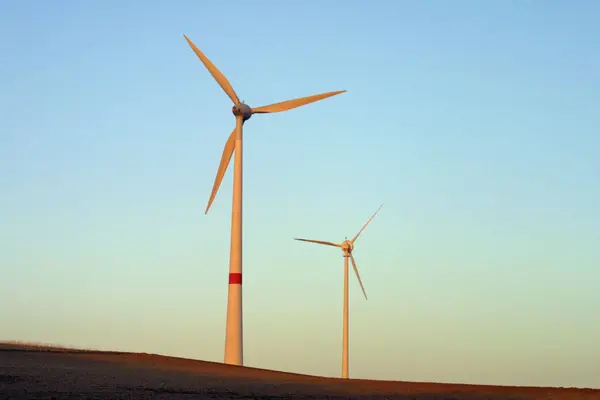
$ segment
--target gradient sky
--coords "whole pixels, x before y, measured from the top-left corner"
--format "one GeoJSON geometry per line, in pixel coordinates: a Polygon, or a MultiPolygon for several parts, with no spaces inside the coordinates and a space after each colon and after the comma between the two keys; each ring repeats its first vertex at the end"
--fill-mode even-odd
{"type": "Polygon", "coordinates": [[[244,347],[246,365],[327,376],[341,375],[343,260],[337,249],[292,241],[293,236],[338,241],[354,234],[382,202],[385,207],[357,242],[355,256],[370,300],[365,301],[352,275],[350,314],[350,371],[351,377],[426,381],[600,387],[600,250],[600,121],[600,2],[588,1],[255,1],[204,2],[198,1],[21,1],[0,3],[0,276],[0,339],[19,339],[104,349],[151,352],[216,361],[223,360],[232,183],[231,168],[208,216],[203,215],[225,140],[234,125],[230,102],[183,39],[185,32],[227,76],[242,99],[254,106],[345,88],[345,94],[286,113],[256,116],[246,124],[244,202],[244,347]]]}

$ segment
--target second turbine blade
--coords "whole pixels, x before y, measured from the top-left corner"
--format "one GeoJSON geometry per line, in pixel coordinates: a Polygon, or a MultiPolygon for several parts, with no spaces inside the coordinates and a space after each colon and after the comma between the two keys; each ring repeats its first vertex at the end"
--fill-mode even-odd
{"type": "Polygon", "coordinates": [[[383,203],[377,210],[369,219],[361,229],[355,236],[351,241],[353,243],[356,241],[359,236],[369,224],[377,214],[383,206],[383,203]]]}
{"type": "Polygon", "coordinates": [[[359,274],[358,269],[353,256],[354,255],[350,254],[350,259],[352,263],[353,267],[354,270],[357,277],[362,290],[365,297],[366,300],[367,298],[366,292],[365,290],[359,274]]]}

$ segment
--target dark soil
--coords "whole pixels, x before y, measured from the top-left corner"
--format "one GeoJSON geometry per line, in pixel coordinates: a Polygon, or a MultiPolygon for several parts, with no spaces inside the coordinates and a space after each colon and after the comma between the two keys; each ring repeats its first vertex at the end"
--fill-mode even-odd
{"type": "Polygon", "coordinates": [[[600,390],[567,388],[511,387],[365,380],[345,380],[293,374],[193,360],[146,354],[85,351],[0,344],[0,399],[251,399],[375,399],[442,400],[575,399],[600,400],[600,390]]]}

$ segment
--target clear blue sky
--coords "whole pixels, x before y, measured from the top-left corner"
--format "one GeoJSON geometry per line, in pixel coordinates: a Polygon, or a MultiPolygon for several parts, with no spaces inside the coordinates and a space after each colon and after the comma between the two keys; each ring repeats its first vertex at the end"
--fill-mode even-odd
{"type": "Polygon", "coordinates": [[[355,254],[369,298],[366,302],[355,279],[351,283],[351,377],[504,384],[600,387],[600,250],[600,110],[600,3],[592,1],[277,1],[179,2],[140,1],[3,1],[0,8],[0,337],[96,348],[153,352],[222,362],[226,307],[232,174],[230,169],[209,215],[203,215],[224,143],[234,124],[230,102],[182,38],[185,32],[227,76],[242,99],[254,106],[339,89],[349,92],[287,113],[254,116],[245,129],[244,307],[245,361],[250,366],[332,376],[341,374],[343,261],[339,250],[292,241],[296,236],[337,241],[354,234],[381,202],[386,206],[357,242],[355,254]]]}

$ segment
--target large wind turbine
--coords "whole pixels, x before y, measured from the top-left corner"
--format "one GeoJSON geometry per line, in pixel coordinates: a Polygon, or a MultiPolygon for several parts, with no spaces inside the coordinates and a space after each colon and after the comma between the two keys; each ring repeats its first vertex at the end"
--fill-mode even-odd
{"type": "Polygon", "coordinates": [[[215,197],[235,149],[233,185],[233,197],[231,231],[229,280],[224,363],[243,366],[242,291],[241,287],[242,281],[242,150],[243,124],[254,114],[260,114],[280,112],[288,110],[330,97],[345,92],[345,90],[325,93],[281,102],[259,107],[253,108],[240,101],[236,93],[227,79],[195,45],[185,34],[184,36],[189,45],[210,73],[234,104],[232,110],[236,120],[235,128],[226,141],[210,197],[205,212],[207,213],[215,197]]]}
{"type": "Polygon", "coordinates": [[[342,378],[348,379],[349,355],[349,331],[348,327],[349,319],[349,304],[348,278],[349,272],[348,259],[351,260],[353,268],[366,300],[367,299],[367,295],[361,280],[352,252],[355,246],[354,244],[359,236],[377,214],[383,205],[381,205],[360,230],[351,240],[346,240],[339,244],[333,242],[295,238],[297,240],[325,245],[342,248],[344,260],[344,294],[343,317],[343,340],[342,363],[342,378]]]}

